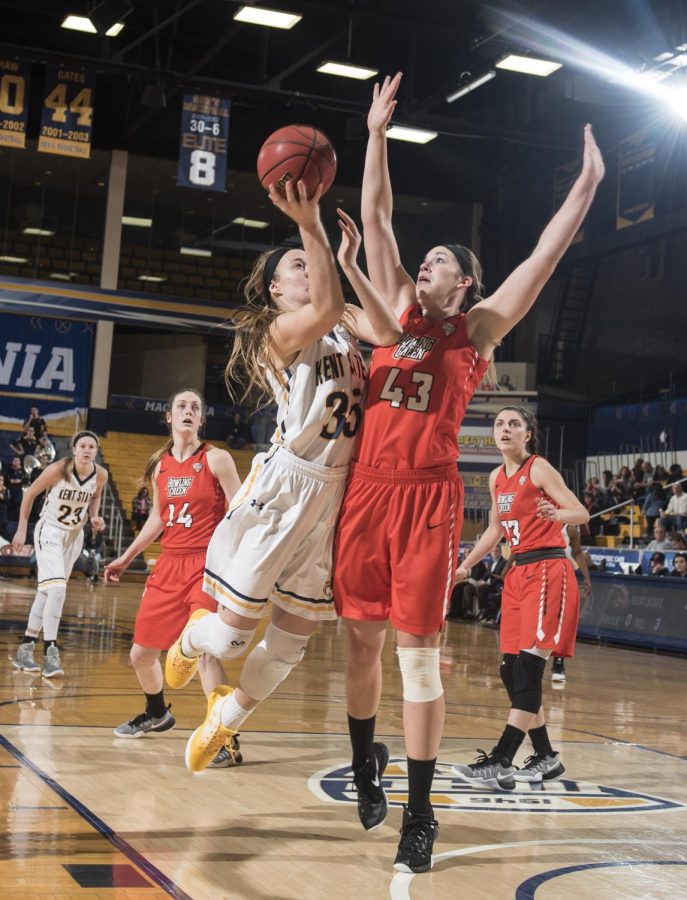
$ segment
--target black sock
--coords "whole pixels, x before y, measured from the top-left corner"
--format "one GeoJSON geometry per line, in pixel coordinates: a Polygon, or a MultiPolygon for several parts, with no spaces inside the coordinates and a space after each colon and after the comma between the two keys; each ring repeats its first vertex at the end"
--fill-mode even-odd
{"type": "Polygon", "coordinates": [[[432,784],[436,766],[436,759],[428,760],[416,760],[408,758],[407,762],[408,772],[408,810],[415,815],[425,815],[433,813],[430,798],[432,784]]]}
{"type": "Polygon", "coordinates": [[[532,743],[535,754],[543,756],[554,756],[554,751],[551,746],[547,730],[546,723],[538,728],[530,729],[528,733],[532,743]]]}
{"type": "Polygon", "coordinates": [[[20,644],[30,643],[34,643],[35,644],[37,639],[36,636],[32,636],[28,635],[25,634],[22,638],[20,642],[20,644]]]}
{"type": "Polygon", "coordinates": [[[373,716],[367,719],[356,719],[348,714],[348,726],[352,749],[352,766],[354,770],[360,769],[370,757],[372,753],[372,747],[374,736],[376,716],[373,716]]]}
{"type": "Polygon", "coordinates": [[[47,652],[49,647],[54,646],[57,648],[56,638],[51,640],[44,640],[43,644],[44,654],[45,655],[47,655],[47,652]]]}
{"type": "Polygon", "coordinates": [[[164,699],[164,693],[162,689],[159,693],[153,694],[145,693],[146,701],[146,712],[150,717],[159,718],[164,716],[166,709],[164,699]]]}
{"type": "Polygon", "coordinates": [[[507,724],[494,751],[498,756],[507,761],[507,765],[511,765],[513,759],[526,736],[525,732],[509,724],[507,724]]]}

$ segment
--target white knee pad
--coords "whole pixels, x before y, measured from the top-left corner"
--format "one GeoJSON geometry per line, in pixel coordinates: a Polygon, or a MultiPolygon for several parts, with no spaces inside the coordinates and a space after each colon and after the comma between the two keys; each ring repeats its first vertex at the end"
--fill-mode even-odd
{"type": "Polygon", "coordinates": [[[403,685],[403,699],[414,702],[430,702],[442,696],[443,690],[440,674],[440,648],[399,648],[397,650],[403,685]]]}
{"type": "Polygon", "coordinates": [[[272,693],[304,656],[309,637],[286,632],[271,623],[267,627],[263,640],[256,645],[247,658],[243,668],[240,680],[240,689],[256,701],[262,701],[272,693]]]}
{"type": "Polygon", "coordinates": [[[64,603],[66,596],[66,584],[62,583],[46,588],[45,592],[47,596],[43,612],[43,635],[45,640],[56,640],[64,603]]]}
{"type": "Polygon", "coordinates": [[[38,590],[35,596],[28,618],[27,630],[37,634],[41,632],[43,624],[45,605],[48,598],[47,592],[42,590],[38,590]]]}
{"type": "Polygon", "coordinates": [[[210,614],[198,620],[184,636],[184,641],[182,645],[182,652],[189,653],[186,644],[187,639],[196,654],[204,652],[221,659],[232,659],[242,655],[251,642],[255,629],[249,630],[241,630],[227,624],[220,618],[219,614],[210,614]]]}

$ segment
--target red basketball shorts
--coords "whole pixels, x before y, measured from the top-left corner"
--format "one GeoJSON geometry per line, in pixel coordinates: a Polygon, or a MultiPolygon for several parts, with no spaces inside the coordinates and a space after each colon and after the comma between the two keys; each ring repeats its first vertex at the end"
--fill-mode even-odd
{"type": "Polygon", "coordinates": [[[408,633],[421,635],[437,633],[442,626],[450,597],[462,519],[462,484],[454,464],[429,469],[391,471],[374,469],[354,463],[339,517],[336,536],[333,588],[337,611],[340,616],[363,621],[390,621],[395,628],[408,633]]]}
{"type": "Polygon", "coordinates": [[[206,554],[204,550],[198,553],[178,554],[163,551],[152,573],[147,580],[135,624],[133,642],[146,648],[166,650],[175,642],[192,612],[198,609],[207,609],[215,613],[218,603],[202,591],[206,554]]]}
{"type": "Polygon", "coordinates": [[[573,655],[575,645],[579,614],[579,590],[572,565],[568,559],[553,558],[516,566],[510,569],[506,577],[502,594],[502,607],[500,633],[500,649],[502,653],[517,654],[522,650],[534,647],[551,650],[555,656],[568,657],[573,655]]]}

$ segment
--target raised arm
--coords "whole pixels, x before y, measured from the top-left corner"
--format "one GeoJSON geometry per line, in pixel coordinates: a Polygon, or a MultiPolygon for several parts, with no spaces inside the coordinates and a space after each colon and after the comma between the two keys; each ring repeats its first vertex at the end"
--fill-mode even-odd
{"type": "Polygon", "coordinates": [[[103,574],[105,583],[114,582],[119,582],[120,576],[128,567],[134,559],[158,538],[164,527],[160,513],[159,498],[157,490],[156,480],[159,467],[159,462],[152,477],[153,498],[149,515],[140,532],[122,555],[106,566],[103,574]]]}
{"type": "Polygon", "coordinates": [[[18,553],[26,542],[26,537],[29,515],[35,499],[43,492],[48,490],[62,478],[63,467],[64,463],[60,461],[49,465],[45,470],[26,490],[23,494],[20,509],[18,526],[12,540],[12,550],[18,553]]]}
{"type": "Polygon", "coordinates": [[[587,524],[591,515],[575,495],[566,485],[560,473],[542,458],[538,457],[533,463],[531,469],[531,476],[534,486],[544,491],[557,504],[559,509],[543,497],[537,498],[537,517],[547,520],[569,525],[587,524]]]}
{"type": "Polygon", "coordinates": [[[402,329],[397,317],[381,295],[362,271],[357,263],[357,256],[361,241],[361,237],[354,220],[341,209],[337,209],[342,238],[337,258],[346,276],[362,305],[363,309],[353,306],[348,307],[355,320],[356,336],[376,346],[388,346],[396,343],[402,335],[402,329]]]}
{"type": "Polygon", "coordinates": [[[392,226],[393,197],[388,167],[386,130],[397,103],[395,97],[402,75],[399,71],[393,78],[386,76],[382,85],[375,84],[367,122],[369,133],[363,178],[361,208],[366,256],[371,281],[398,317],[416,299],[414,282],[402,267],[397,243],[392,226]]]}
{"type": "Polygon", "coordinates": [[[515,269],[494,294],[477,304],[467,315],[468,336],[482,358],[491,358],[495,348],[502,339],[528,312],[577,232],[591,204],[605,171],[603,160],[592,133],[591,126],[587,124],[584,130],[584,150],[582,170],[566,199],[544,230],[531,256],[515,269]]]}
{"type": "Polygon", "coordinates": [[[274,185],[270,185],[269,194],[272,202],[298,225],[307,265],[309,303],[297,309],[281,313],[270,325],[270,351],[278,364],[287,365],[289,360],[299,351],[324,335],[336,325],[344,312],[344,299],[332,251],[320,217],[319,204],[322,188],[320,184],[312,197],[308,199],[304,182],[298,182],[296,192],[291,182],[287,181],[285,187],[285,196],[279,193],[274,185]]]}

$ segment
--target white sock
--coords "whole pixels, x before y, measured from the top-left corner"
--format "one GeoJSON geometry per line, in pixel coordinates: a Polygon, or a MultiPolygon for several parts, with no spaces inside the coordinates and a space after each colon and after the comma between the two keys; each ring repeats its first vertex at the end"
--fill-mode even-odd
{"type": "Polygon", "coordinates": [[[220,715],[222,725],[233,730],[238,730],[245,720],[246,720],[253,710],[246,710],[236,701],[234,692],[222,701],[220,715]]]}

